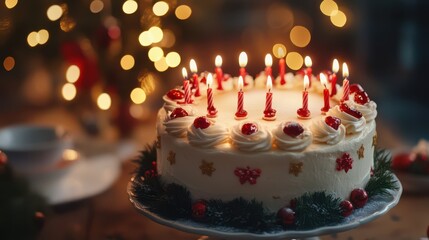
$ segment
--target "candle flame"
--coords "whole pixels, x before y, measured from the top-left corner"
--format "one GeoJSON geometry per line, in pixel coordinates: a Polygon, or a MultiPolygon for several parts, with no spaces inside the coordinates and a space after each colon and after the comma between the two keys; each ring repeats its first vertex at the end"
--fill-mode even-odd
{"type": "Polygon", "coordinates": [[[349,76],[349,70],[347,65],[344,61],[342,68],[343,77],[346,78],[349,76]]]}
{"type": "Polygon", "coordinates": [[[190,71],[194,73],[197,73],[198,72],[196,62],[194,59],[191,59],[190,62],[190,71]]]}
{"type": "Polygon", "coordinates": [[[182,70],[182,75],[184,79],[188,79],[188,76],[186,68],[183,67],[182,70]]]}
{"type": "Polygon", "coordinates": [[[246,66],[248,62],[248,58],[246,53],[245,52],[241,52],[239,56],[239,64],[241,68],[242,66],[242,68],[246,67],[246,66]]]}
{"type": "Polygon", "coordinates": [[[327,78],[325,74],[324,73],[320,73],[319,77],[320,79],[321,84],[326,88],[327,82],[327,78]]]}
{"type": "Polygon", "coordinates": [[[242,91],[244,83],[243,84],[243,80],[242,76],[239,76],[238,81],[238,88],[241,92],[242,91]]]}
{"type": "Polygon", "coordinates": [[[283,48],[281,47],[279,47],[277,51],[278,55],[279,58],[283,58],[286,54],[283,48]]]}
{"type": "Polygon", "coordinates": [[[219,55],[217,55],[215,59],[215,66],[217,67],[221,67],[223,62],[222,59],[223,58],[219,55]]]}
{"type": "Polygon", "coordinates": [[[272,80],[271,76],[268,76],[267,79],[266,88],[267,86],[267,91],[270,92],[271,92],[272,86],[272,80]]]}
{"type": "Polygon", "coordinates": [[[312,61],[310,57],[308,56],[306,56],[304,60],[306,68],[307,67],[312,67],[312,61]]]}
{"type": "Polygon", "coordinates": [[[339,71],[339,63],[337,59],[335,59],[333,61],[332,70],[335,74],[336,73],[339,71]]]}
{"type": "Polygon", "coordinates": [[[212,83],[213,81],[213,77],[211,73],[208,73],[206,80],[207,82],[207,87],[210,88],[211,88],[212,83]]]}
{"type": "Polygon", "coordinates": [[[308,75],[304,75],[304,89],[305,91],[308,87],[309,85],[309,79],[308,75]]]}
{"type": "Polygon", "coordinates": [[[266,53],[265,59],[265,63],[266,67],[271,67],[273,62],[272,55],[268,53],[267,55],[266,53]]]}

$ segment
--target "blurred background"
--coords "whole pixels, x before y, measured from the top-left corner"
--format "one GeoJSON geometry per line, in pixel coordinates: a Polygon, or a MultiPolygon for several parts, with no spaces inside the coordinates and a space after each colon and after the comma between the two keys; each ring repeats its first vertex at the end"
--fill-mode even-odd
{"type": "MultiPolygon", "coordinates": [[[[313,60],[313,66],[316,72],[331,68],[333,57],[349,64],[352,83],[361,83],[379,106],[379,119],[405,140],[413,144],[420,138],[428,138],[429,130],[425,125],[429,120],[426,75],[425,67],[429,60],[429,31],[425,24],[429,22],[426,12],[429,2],[421,0],[357,1],[250,1],[246,0],[224,1],[188,1],[168,0],[164,1],[134,0],[119,1],[101,0],[58,1],[50,0],[28,1],[2,0],[0,6],[0,103],[1,125],[24,121],[33,113],[59,108],[76,117],[88,133],[95,135],[107,133],[115,138],[129,136],[135,127],[148,121],[161,105],[160,96],[169,88],[180,83],[182,67],[188,67],[190,58],[196,59],[199,71],[214,71],[214,59],[217,54],[223,56],[223,70],[234,75],[238,74],[238,53],[245,50],[249,57],[248,72],[254,75],[264,68],[264,57],[267,52],[279,57],[278,48],[284,48],[288,72],[302,68],[304,56],[309,55],[313,60]]],[[[274,74],[278,70],[274,63],[274,74]]]]}

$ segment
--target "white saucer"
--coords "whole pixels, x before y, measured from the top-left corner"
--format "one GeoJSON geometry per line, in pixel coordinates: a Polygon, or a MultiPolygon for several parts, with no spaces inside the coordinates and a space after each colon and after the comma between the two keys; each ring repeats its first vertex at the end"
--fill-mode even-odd
{"type": "Polygon", "coordinates": [[[102,192],[112,185],[118,177],[120,173],[120,159],[115,154],[104,154],[85,158],[83,155],[79,160],[63,168],[53,171],[27,176],[29,180],[30,186],[35,192],[45,197],[48,203],[53,205],[71,202],[96,195],[102,192]]]}

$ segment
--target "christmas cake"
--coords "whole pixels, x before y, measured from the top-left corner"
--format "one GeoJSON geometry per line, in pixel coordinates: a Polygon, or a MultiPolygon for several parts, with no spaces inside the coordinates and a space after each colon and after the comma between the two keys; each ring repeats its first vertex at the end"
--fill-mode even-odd
{"type": "MultiPolygon", "coordinates": [[[[376,106],[359,84],[352,84],[345,78],[342,86],[336,83],[337,76],[331,72],[325,72],[315,77],[309,67],[295,74],[289,73],[276,78],[271,78],[271,69],[262,72],[254,79],[241,70],[239,78],[226,76],[217,68],[215,74],[204,73],[198,77],[195,73],[189,81],[184,73],[183,85],[167,92],[163,98],[166,104],[158,111],[157,126],[158,137],[156,169],[160,180],[163,184],[175,184],[185,187],[194,201],[215,199],[228,201],[239,198],[261,202],[264,208],[274,213],[293,203],[293,200],[308,193],[324,192],[342,200],[363,197],[362,201],[356,201],[354,208],[363,206],[366,194],[363,189],[369,181],[374,163],[374,147],[377,140],[375,119],[377,115],[376,106]]],[[[341,206],[345,210],[353,208],[348,201],[344,201],[341,206]]]]}

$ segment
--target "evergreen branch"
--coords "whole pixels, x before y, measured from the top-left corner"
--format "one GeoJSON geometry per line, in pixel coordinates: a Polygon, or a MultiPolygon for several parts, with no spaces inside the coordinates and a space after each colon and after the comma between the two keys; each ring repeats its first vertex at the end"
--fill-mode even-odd
{"type": "Polygon", "coordinates": [[[370,179],[365,188],[365,190],[370,198],[377,196],[387,196],[391,194],[390,191],[394,190],[398,190],[398,185],[397,187],[396,181],[391,170],[391,155],[389,151],[385,150],[375,150],[374,157],[374,175],[370,179]]]}

